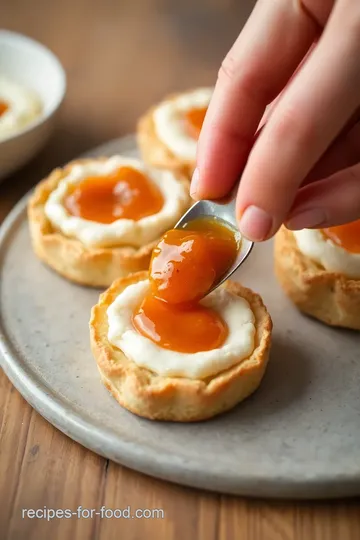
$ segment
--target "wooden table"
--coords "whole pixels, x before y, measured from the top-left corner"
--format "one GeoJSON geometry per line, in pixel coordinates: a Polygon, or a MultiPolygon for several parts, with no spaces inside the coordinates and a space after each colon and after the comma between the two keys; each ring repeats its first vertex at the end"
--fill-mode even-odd
{"type": "MultiPolygon", "coordinates": [[[[1,372],[0,379],[0,540],[37,539],[119,539],[134,540],[148,538],[202,540],[293,540],[356,540],[360,538],[360,507],[357,501],[314,503],[268,502],[210,494],[173,485],[130,471],[98,456],[75,443],[51,426],[30,407],[1,372]],[[164,511],[164,519],[55,519],[50,522],[40,519],[22,519],[22,509],[54,508],[75,510],[80,504],[84,509],[124,508],[130,505],[131,509],[158,508],[164,511]]],[[[53,167],[106,140],[132,131],[138,116],[152,103],[168,92],[213,83],[222,57],[246,19],[253,4],[253,0],[101,0],[33,0],[1,0],[1,23],[3,27],[25,33],[45,43],[59,56],[68,73],[68,94],[60,115],[58,127],[50,143],[35,160],[0,186],[0,221],[27,190],[53,167]]]]}

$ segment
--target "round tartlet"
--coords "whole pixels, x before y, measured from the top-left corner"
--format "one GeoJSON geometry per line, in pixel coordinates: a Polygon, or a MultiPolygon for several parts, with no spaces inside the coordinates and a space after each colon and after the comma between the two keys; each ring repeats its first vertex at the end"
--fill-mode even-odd
{"type": "MultiPolygon", "coordinates": [[[[58,168],[51,172],[49,176],[38,184],[28,203],[28,215],[30,232],[34,253],[47,265],[64,277],[78,284],[95,287],[108,287],[115,279],[149,268],[152,251],[158,242],[158,238],[151,242],[140,247],[127,246],[89,247],[82,243],[79,239],[67,236],[52,225],[45,212],[45,205],[50,195],[58,186],[61,181],[69,172],[72,166],[89,163],[95,159],[78,159],[71,162],[63,168],[58,168]]],[[[177,179],[188,191],[189,182],[184,176],[178,175],[177,179]]],[[[104,161],[109,158],[101,157],[95,161],[104,161]]],[[[190,195],[189,200],[184,210],[190,205],[190,195]]]]}
{"type": "Polygon", "coordinates": [[[352,279],[340,273],[329,271],[303,254],[298,248],[294,234],[283,226],[275,237],[275,273],[286,294],[301,311],[329,325],[343,327],[360,330],[360,280],[352,279]]]}
{"type": "Polygon", "coordinates": [[[157,134],[154,116],[156,110],[164,103],[175,103],[177,99],[191,94],[200,89],[195,89],[187,92],[173,94],[168,96],[160,103],[150,108],[140,119],[137,126],[137,139],[139,148],[142,156],[145,162],[154,167],[167,169],[180,172],[190,178],[194,170],[196,162],[195,154],[192,159],[187,159],[177,156],[161,138],[157,134]]]}
{"type": "Polygon", "coordinates": [[[161,376],[143,367],[128,359],[121,350],[113,346],[108,339],[108,328],[107,309],[126,287],[147,278],[147,271],[138,273],[118,280],[105,292],[101,295],[98,303],[92,310],[90,325],[90,337],[92,350],[104,385],[121,405],[130,411],[140,416],[155,420],[186,422],[205,420],[230,409],[254,392],[259,386],[267,365],[271,341],[272,321],[260,297],[249,289],[233,282],[228,282],[224,285],[231,292],[247,300],[255,317],[255,347],[250,357],[215,375],[201,380],[178,377],[161,376]]]}

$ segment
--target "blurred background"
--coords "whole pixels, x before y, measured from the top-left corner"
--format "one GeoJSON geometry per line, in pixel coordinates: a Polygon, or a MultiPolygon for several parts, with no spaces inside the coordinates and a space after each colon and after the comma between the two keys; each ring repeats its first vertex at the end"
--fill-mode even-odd
{"type": "Polygon", "coordinates": [[[12,178],[14,183],[20,182],[28,187],[54,167],[105,141],[134,131],[137,119],[148,107],[168,93],[203,85],[212,85],[215,81],[221,61],[241,29],[255,4],[254,0],[0,0],[1,28],[23,33],[45,44],[58,56],[66,71],[68,80],[67,94],[58,119],[57,128],[51,140],[39,156],[12,178]]]}

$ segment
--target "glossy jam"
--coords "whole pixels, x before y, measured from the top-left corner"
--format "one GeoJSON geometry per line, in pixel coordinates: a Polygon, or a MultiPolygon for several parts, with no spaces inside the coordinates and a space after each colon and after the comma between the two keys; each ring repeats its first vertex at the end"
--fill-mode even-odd
{"type": "Polygon", "coordinates": [[[344,225],[323,229],[323,233],[336,244],[346,250],[352,253],[360,253],[360,220],[358,220],[344,225]]]}
{"type": "Polygon", "coordinates": [[[146,297],[134,315],[133,322],[136,330],[162,347],[176,351],[193,353],[212,349],[222,346],[228,334],[227,325],[216,311],[197,303],[221,278],[234,261],[237,255],[239,245],[235,232],[217,221],[203,218],[191,222],[186,228],[168,231],[163,237],[154,251],[150,267],[150,276],[151,294],[146,297]]]}
{"type": "Polygon", "coordinates": [[[0,100],[0,117],[9,109],[9,105],[4,101],[0,100]]]}
{"type": "Polygon", "coordinates": [[[99,176],[89,177],[77,184],[64,200],[64,206],[71,215],[99,223],[109,224],[119,219],[130,219],[136,221],[160,211],[164,203],[162,195],[158,188],[144,175],[139,171],[131,167],[120,167],[117,171],[106,176],[99,176]]]}
{"type": "Polygon", "coordinates": [[[197,219],[188,224],[186,228],[170,230],[163,237],[156,248],[154,249],[150,268],[150,280],[153,294],[164,301],[174,304],[187,303],[195,301],[203,297],[209,290],[222,276],[235,260],[238,249],[238,244],[233,231],[226,227],[216,220],[202,219],[197,219]]]}
{"type": "Polygon", "coordinates": [[[140,307],[133,317],[133,323],[137,331],[163,348],[185,353],[193,353],[210,350],[220,347],[226,339],[228,332],[226,324],[216,312],[199,304],[195,304],[182,309],[177,306],[164,302],[150,294],[143,301],[140,307]]]}
{"type": "Polygon", "coordinates": [[[190,136],[195,139],[198,139],[199,137],[207,110],[207,108],[198,108],[189,110],[185,114],[185,122],[187,131],[190,136]]]}

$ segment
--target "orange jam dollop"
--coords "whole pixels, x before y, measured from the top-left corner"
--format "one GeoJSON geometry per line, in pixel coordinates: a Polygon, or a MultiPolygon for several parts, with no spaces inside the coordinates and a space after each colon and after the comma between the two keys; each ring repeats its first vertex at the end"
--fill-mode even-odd
{"type": "Polygon", "coordinates": [[[136,221],[148,216],[159,212],[163,206],[164,200],[160,190],[141,172],[131,167],[124,166],[105,176],[92,176],[86,178],[72,188],[64,200],[64,205],[69,214],[83,219],[105,224],[109,224],[119,219],[130,219],[136,221]]]}
{"type": "Polygon", "coordinates": [[[0,117],[9,109],[9,105],[4,101],[0,100],[0,117]]]}
{"type": "Polygon", "coordinates": [[[360,253],[360,220],[359,220],[343,225],[323,229],[323,234],[336,244],[346,250],[352,253],[360,253]]]}
{"type": "Polygon", "coordinates": [[[138,332],[164,348],[180,352],[196,353],[220,347],[224,342],[228,334],[227,325],[216,311],[198,302],[222,277],[235,260],[239,247],[236,233],[218,220],[205,218],[190,221],[184,229],[175,229],[167,232],[154,250],[150,267],[150,280],[151,292],[143,301],[133,317],[133,325],[138,332]]]}
{"type": "Polygon", "coordinates": [[[133,323],[137,331],[163,348],[184,353],[192,353],[210,350],[220,347],[228,335],[227,325],[215,311],[199,304],[195,304],[181,308],[175,305],[164,302],[152,295],[148,295],[144,299],[133,318],[133,323]]]}
{"type": "Polygon", "coordinates": [[[186,129],[189,135],[190,136],[195,139],[198,139],[200,134],[205,117],[208,108],[195,108],[188,110],[185,114],[185,121],[186,129]]]}
{"type": "Polygon", "coordinates": [[[238,249],[238,244],[234,232],[218,220],[205,218],[199,218],[188,223],[184,229],[176,229],[168,231],[163,237],[153,252],[150,269],[150,281],[153,294],[162,300],[174,304],[186,303],[198,300],[204,296],[216,282],[218,282],[235,260],[238,249]]]}

